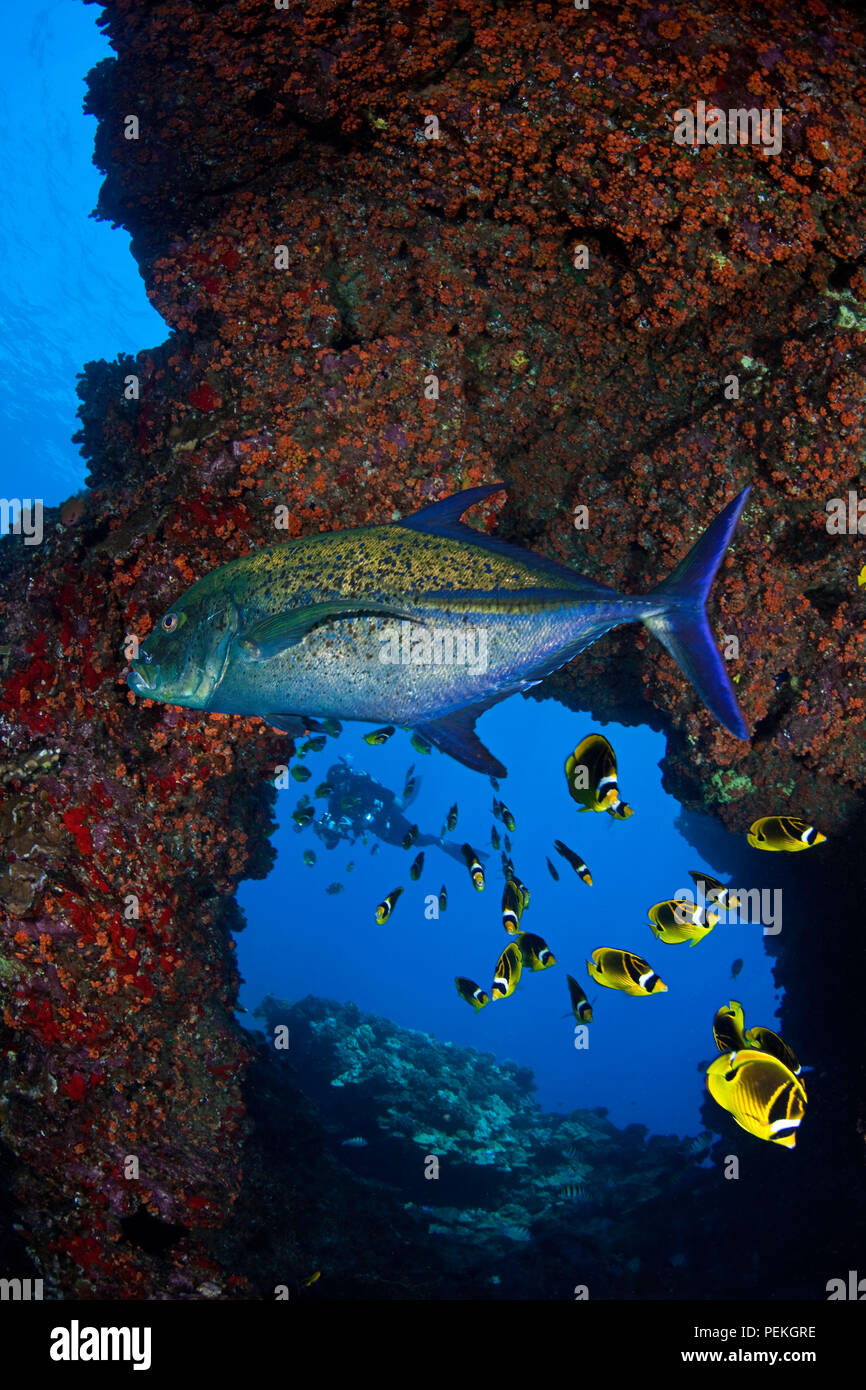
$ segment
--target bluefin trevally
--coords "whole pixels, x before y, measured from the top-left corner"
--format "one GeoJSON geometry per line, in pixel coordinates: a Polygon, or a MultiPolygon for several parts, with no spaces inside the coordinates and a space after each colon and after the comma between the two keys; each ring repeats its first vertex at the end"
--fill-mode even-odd
{"type": "Polygon", "coordinates": [[[713,715],[737,738],[748,739],[747,728],[707,621],[704,602],[748,496],[749,487],[727,505],[667,578],[643,596],[627,596],[555,562],[464,525],[463,513],[508,485],[499,483],[466,490],[396,522],[307,536],[260,548],[207,574],[177,600],[140,647],[127,681],[137,695],[193,709],[260,717],[288,732],[299,733],[323,718],[393,724],[415,730],[467,766],[501,778],[506,769],[484,746],[473,728],[479,715],[498,701],[538,683],[618,625],[640,621],[665,645],[713,715]]]}

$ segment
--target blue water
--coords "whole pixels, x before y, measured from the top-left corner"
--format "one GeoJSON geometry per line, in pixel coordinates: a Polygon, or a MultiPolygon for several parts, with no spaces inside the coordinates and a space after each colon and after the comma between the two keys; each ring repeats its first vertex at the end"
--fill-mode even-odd
{"type": "Polygon", "coordinates": [[[482,740],[510,769],[498,792],[516,819],[511,848],[515,870],[532,893],[521,927],[545,938],[558,963],[544,972],[525,972],[514,994],[475,1013],[457,994],[453,977],[465,974],[489,991],[498,956],[510,939],[501,925],[502,869],[489,841],[493,819],[491,782],[436,751],[420,756],[401,730],[385,746],[371,747],[362,740],[369,726],[347,724],[341,736],[304,760],[313,776],[278,792],[277,863],[267,880],[243,883],[238,896],[250,924],[238,937],[238,960],[246,981],[240,1000],[251,1012],[266,992],[295,1001],[309,993],[356,1005],[405,1025],[533,1067],[540,1104],[552,1110],[605,1106],[615,1124],[644,1123],[652,1132],[693,1134],[702,1128],[698,1112],[706,1091],[696,1065],[717,1055],[712,1035],[712,1015],[733,996],[745,1005],[747,1020],[773,1027],[777,999],[760,924],[723,923],[695,947],[659,943],[648,928],[647,908],[692,886],[687,870],[701,868],[724,878],[723,867],[702,859],[674,827],[680,805],[660,787],[664,738],[645,728],[604,727],[618,755],[621,794],[635,811],[628,821],[579,811],[568,793],[563,767],[566,756],[593,727],[591,719],[549,700],[541,703],[516,696],[485,714],[477,725],[482,740]],[[305,791],[310,796],[340,754],[399,794],[411,762],[422,784],[406,816],[424,832],[439,834],[451,803],[459,802],[459,822],[452,839],[488,853],[486,890],[476,893],[465,867],[434,846],[427,847],[421,880],[413,884],[407,871],[418,850],[341,844],[330,852],[309,826],[298,833],[290,814],[305,791]],[[598,945],[625,948],[647,958],[668,986],[667,994],[632,998],[594,984],[586,973],[586,960],[598,945]],[[565,975],[571,973],[596,1003],[588,1050],[576,1050],[565,975]],[[577,851],[590,867],[594,885],[585,886],[552,848],[557,837],[577,851]],[[398,884],[405,889],[387,925],[376,924],[375,907],[398,884]],[[425,917],[427,895],[437,895],[444,881],[449,905],[438,921],[425,917]],[[305,848],[314,848],[318,862],[308,869],[302,858],[305,848]],[[735,985],[730,972],[735,957],[745,962],[735,985]],[[338,880],[346,891],[329,897],[324,890],[338,880]],[[561,881],[552,881],[545,857],[554,861],[561,881]]]}
{"type": "Polygon", "coordinates": [[[45,505],[56,505],[82,486],[86,467],[70,437],[77,430],[75,379],[86,361],[140,350],[164,340],[167,325],[151,306],[129,248],[129,234],[91,218],[102,178],[92,161],[96,119],[82,113],[86,71],[112,52],[96,25],[98,9],[73,0],[42,7],[7,4],[0,7],[0,42],[4,56],[4,78],[0,104],[4,196],[0,201],[0,431],[0,492],[3,496],[41,498],[45,505]]]}

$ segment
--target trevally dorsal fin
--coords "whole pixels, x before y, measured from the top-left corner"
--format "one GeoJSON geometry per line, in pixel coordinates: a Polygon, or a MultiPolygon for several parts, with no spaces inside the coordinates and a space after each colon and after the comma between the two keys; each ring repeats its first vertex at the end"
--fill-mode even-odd
{"type": "Polygon", "coordinates": [[[498,491],[507,490],[509,486],[505,481],[465,490],[434,503],[395,524],[416,530],[440,534],[462,535],[466,531],[472,538],[481,539],[480,534],[463,525],[461,520],[465,512],[498,491]]]}
{"type": "Polygon", "coordinates": [[[314,628],[330,621],[367,616],[384,616],[399,620],[410,617],[403,609],[374,600],[370,602],[347,599],[336,599],[282,612],[264,618],[238,633],[236,644],[239,657],[248,662],[267,661],[300,642],[314,628]]]}
{"type": "Polygon", "coordinates": [[[425,724],[415,726],[418,732],[441,750],[471,769],[500,778],[507,776],[507,769],[483,744],[474,728],[475,722],[479,715],[502,697],[463,708],[425,724]]]}
{"type": "Polygon", "coordinates": [[[392,524],[396,526],[434,535],[470,542],[493,553],[515,561],[523,566],[530,565],[538,575],[548,577],[553,585],[564,591],[574,590],[588,597],[615,593],[610,587],[588,579],[571,569],[534,551],[528,551],[499,537],[475,530],[464,523],[461,518],[466,511],[500,490],[507,490],[510,486],[507,481],[465,490],[428,506],[417,513],[392,524]]]}

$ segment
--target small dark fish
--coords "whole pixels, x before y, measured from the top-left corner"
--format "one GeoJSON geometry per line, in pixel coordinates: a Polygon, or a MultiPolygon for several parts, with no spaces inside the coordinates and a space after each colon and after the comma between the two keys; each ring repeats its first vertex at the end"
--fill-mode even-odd
{"type": "Polygon", "coordinates": [[[349,861],[346,865],[346,872],[352,872],[355,866],[355,861],[349,861]]]}
{"type": "Polygon", "coordinates": [[[370,853],[371,857],[379,852],[380,848],[381,848],[380,844],[377,840],[371,848],[370,853]]]}
{"type": "Polygon", "coordinates": [[[303,746],[304,751],[320,752],[325,747],[327,740],[325,736],[320,735],[309,739],[303,746]]]}
{"type": "Polygon", "coordinates": [[[379,746],[384,744],[393,736],[396,731],[395,726],[389,725],[384,727],[374,730],[364,735],[364,740],[368,745],[375,746],[379,746]]]}
{"type": "Polygon", "coordinates": [[[498,831],[494,825],[491,829],[490,843],[493,850],[499,850],[500,846],[500,839],[498,831]]]}
{"type": "Polygon", "coordinates": [[[500,784],[498,780],[495,776],[490,776],[489,780],[492,788],[495,792],[500,790],[500,784]]]}
{"type": "Polygon", "coordinates": [[[312,805],[302,806],[299,805],[292,813],[292,818],[299,827],[308,826],[313,819],[315,814],[315,809],[312,805]]]}
{"type": "Polygon", "coordinates": [[[559,1189],[558,1195],[560,1198],[572,1201],[584,1201],[588,1200],[587,1192],[583,1184],[577,1183],[571,1183],[565,1185],[559,1189]]]}
{"type": "Polygon", "coordinates": [[[368,1146],[368,1141],[364,1138],[360,1136],[356,1136],[342,1140],[341,1147],[347,1147],[362,1148],[368,1146]]]}
{"type": "Polygon", "coordinates": [[[734,910],[739,906],[739,900],[732,890],[704,871],[689,871],[690,876],[694,882],[699,892],[708,904],[716,903],[725,909],[734,910]]]}
{"type": "Polygon", "coordinates": [[[316,862],[317,857],[315,851],[311,849],[306,849],[303,854],[303,858],[304,862],[308,867],[312,867],[316,862]]]}
{"type": "Polygon", "coordinates": [[[454,803],[449,810],[446,820],[446,828],[449,833],[453,832],[456,828],[458,820],[458,804],[454,803]]]}
{"type": "Polygon", "coordinates": [[[571,865],[578,877],[590,887],[592,884],[592,876],[586,864],[579,855],[561,840],[556,840],[553,845],[557,852],[571,865]]]}
{"type": "Polygon", "coordinates": [[[301,1288],[309,1287],[319,1280],[321,1276],[321,1270],[317,1270],[301,1281],[301,1288]]]}
{"type": "Polygon", "coordinates": [[[490,1002],[489,995],[471,979],[457,976],[455,980],[458,994],[477,1011],[490,1002]]]}
{"type": "Polygon", "coordinates": [[[739,975],[743,968],[744,962],[742,958],[738,958],[732,963],[731,972],[731,978],[734,979],[739,975]]]}
{"type": "Polygon", "coordinates": [[[320,724],[325,733],[333,737],[338,737],[342,732],[342,724],[338,719],[329,717],[319,720],[320,724]]]}
{"type": "Polygon", "coordinates": [[[512,845],[509,836],[506,834],[504,837],[504,844],[506,852],[510,855],[512,851],[512,845]]]}
{"type": "Polygon", "coordinates": [[[523,963],[532,971],[538,971],[546,969],[556,964],[556,959],[544,940],[539,936],[532,933],[522,932],[515,940],[520,950],[523,963]]]}
{"type": "Polygon", "coordinates": [[[439,894],[438,903],[439,911],[444,912],[447,908],[447,903],[448,899],[446,886],[443,884],[439,894]]]}
{"type": "Polygon", "coordinates": [[[340,881],[335,881],[328,885],[325,891],[329,895],[334,896],[344,891],[344,886],[340,881]]]}
{"type": "Polygon", "coordinates": [[[499,805],[502,820],[508,832],[513,832],[515,829],[515,822],[514,817],[504,802],[500,802],[499,805]]]}
{"type": "Polygon", "coordinates": [[[416,731],[411,737],[410,741],[414,749],[421,754],[430,754],[432,750],[432,743],[416,731]]]}
{"type": "Polygon", "coordinates": [[[405,805],[413,795],[417,785],[417,780],[410,772],[405,779],[402,795],[402,800],[405,805]]]}
{"type": "Polygon", "coordinates": [[[570,975],[566,975],[568,985],[571,1008],[575,1020],[581,1023],[588,1023],[592,1021],[593,1017],[592,1007],[585,992],[576,980],[570,975]]]}
{"type": "Polygon", "coordinates": [[[409,850],[418,838],[419,828],[417,824],[413,824],[404,836],[400,846],[403,850],[409,850]]]}
{"type": "Polygon", "coordinates": [[[520,920],[523,910],[523,902],[522,895],[515,881],[509,876],[506,880],[502,897],[502,920],[505,930],[512,935],[516,935],[519,930],[520,920]]]}
{"type": "Polygon", "coordinates": [[[316,788],[314,794],[318,798],[327,798],[333,793],[334,789],[332,784],[326,781],[322,781],[316,788]]]}
{"type": "Polygon", "coordinates": [[[296,764],[291,768],[291,775],[293,779],[299,782],[304,782],[310,779],[312,774],[309,768],[305,766],[296,764]]]}
{"type": "Polygon", "coordinates": [[[552,863],[549,857],[546,857],[546,863],[550,874],[554,881],[558,882],[560,880],[560,876],[554,865],[552,863]]]}
{"type": "Polygon", "coordinates": [[[583,739],[568,757],[565,764],[566,779],[570,795],[579,804],[581,811],[607,812],[615,818],[626,819],[633,814],[632,809],[619,796],[616,754],[607,739],[600,735],[592,734],[583,739]]]}
{"type": "Polygon", "coordinates": [[[410,878],[414,881],[418,880],[423,870],[424,860],[424,851],[421,851],[416,857],[410,868],[410,878]]]}
{"type": "Polygon", "coordinates": [[[472,879],[473,885],[478,892],[483,891],[485,886],[485,877],[483,868],[476,853],[469,844],[465,842],[461,849],[472,879]]]}
{"type": "Polygon", "coordinates": [[[398,887],[391,891],[381,903],[376,908],[376,922],[381,925],[388,921],[394,909],[399,898],[403,892],[403,887],[398,887]]]}

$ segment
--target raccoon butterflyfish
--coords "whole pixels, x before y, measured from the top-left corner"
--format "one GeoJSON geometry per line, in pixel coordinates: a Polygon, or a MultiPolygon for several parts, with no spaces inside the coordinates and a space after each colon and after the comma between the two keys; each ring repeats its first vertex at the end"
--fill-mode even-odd
{"type": "Polygon", "coordinates": [[[794,1075],[799,1077],[802,1069],[799,1060],[791,1047],[777,1034],[771,1030],[761,1026],[757,1026],[745,1030],[744,1036],[745,1041],[750,1048],[756,1049],[777,1059],[794,1075]]]}
{"type": "Polygon", "coordinates": [[[498,961],[495,970],[495,975],[491,991],[491,999],[496,1000],[507,997],[512,994],[518,983],[522,972],[522,958],[520,949],[513,941],[503,952],[498,961]]]}
{"type": "Polygon", "coordinates": [[[446,885],[443,884],[439,892],[438,903],[439,911],[444,912],[447,908],[448,897],[446,885]]]}
{"type": "Polygon", "coordinates": [[[418,752],[422,754],[430,754],[432,750],[432,742],[417,732],[412,735],[410,741],[413,747],[418,752]]]}
{"type": "Polygon", "coordinates": [[[453,832],[456,828],[458,821],[458,804],[454,803],[449,810],[446,819],[446,828],[449,833],[453,832]]]}
{"type": "Polygon", "coordinates": [[[485,886],[485,877],[483,868],[475,852],[467,842],[461,848],[463,856],[469,870],[473,885],[478,892],[483,891],[485,886]]]}
{"type": "Polygon", "coordinates": [[[330,717],[326,717],[320,720],[320,724],[322,729],[326,734],[336,738],[342,733],[342,724],[338,719],[330,717]]]}
{"type": "Polygon", "coordinates": [[[561,840],[554,840],[554,849],[570,864],[579,878],[588,886],[592,886],[592,876],[586,864],[579,855],[561,840]]]}
{"type": "Polygon", "coordinates": [[[303,827],[310,824],[314,817],[315,813],[315,808],[311,805],[302,805],[300,803],[292,813],[292,818],[299,827],[303,827]]]}
{"type": "Polygon", "coordinates": [[[519,947],[523,963],[532,972],[546,969],[556,964],[556,958],[541,936],[532,933],[522,932],[516,939],[516,943],[519,947]]]}
{"type": "Polygon", "coordinates": [[[383,924],[388,921],[400,896],[403,892],[403,887],[398,887],[391,891],[381,903],[376,907],[376,920],[378,924],[383,924]]]}
{"type": "Polygon", "coordinates": [[[316,787],[314,794],[316,798],[328,798],[333,794],[334,788],[332,784],[327,781],[323,781],[316,787]]]}
{"type": "Polygon", "coordinates": [[[482,988],[469,978],[457,976],[455,980],[458,994],[477,1011],[482,1008],[490,1002],[490,997],[482,988]]]}
{"type": "Polygon", "coordinates": [[[731,889],[704,871],[689,871],[689,874],[706,903],[717,905],[731,911],[739,907],[739,900],[731,889]]]}
{"type": "Polygon", "coordinates": [[[667,991],[667,987],[646,960],[630,952],[614,948],[597,948],[592,954],[592,960],[586,962],[589,975],[600,984],[633,996],[647,995],[667,991]]]}
{"type": "Polygon", "coordinates": [[[719,1009],[714,1018],[713,1028],[714,1038],[719,1051],[725,1053],[748,1049],[761,1051],[776,1058],[798,1077],[802,1066],[792,1048],[777,1034],[771,1030],[760,1026],[745,1029],[744,1012],[739,1001],[731,1000],[727,1006],[719,1009]]]}
{"type": "Polygon", "coordinates": [[[501,804],[494,796],[492,803],[492,811],[494,818],[499,819],[501,818],[501,804]]]}
{"type": "Polygon", "coordinates": [[[304,751],[320,752],[325,747],[327,740],[326,736],[322,735],[318,735],[307,740],[303,746],[304,751]]]}
{"type": "Polygon", "coordinates": [[[580,807],[581,811],[607,812],[616,818],[625,819],[633,814],[632,808],[620,799],[616,758],[612,747],[606,738],[596,733],[584,738],[566,760],[565,766],[566,778],[570,794],[580,807]]]}
{"type": "Polygon", "coordinates": [[[798,1129],[805,1110],[807,1099],[803,1083],[782,1062],[767,1053],[747,1048],[718,1057],[707,1070],[707,1086],[714,1100],[731,1115],[739,1126],[756,1137],[789,1148],[795,1147],[798,1129]]]}
{"type": "Polygon", "coordinates": [[[650,928],[655,936],[667,944],[680,944],[688,940],[693,947],[713,930],[719,919],[718,912],[711,908],[704,909],[683,899],[671,899],[653,905],[648,911],[650,928]]]}
{"type": "Polygon", "coordinates": [[[299,782],[304,782],[310,779],[312,775],[310,769],[302,764],[295,764],[291,770],[291,775],[293,779],[299,782]]]}
{"type": "Polygon", "coordinates": [[[552,879],[556,882],[560,881],[560,876],[557,870],[551,861],[549,857],[546,857],[546,864],[552,879]]]}
{"type": "Polygon", "coordinates": [[[747,1046],[744,1036],[744,1014],[741,1002],[731,999],[727,1006],[723,1006],[716,1011],[713,1023],[713,1033],[716,1044],[720,1052],[727,1053],[739,1050],[747,1046]]]}
{"type": "Polygon", "coordinates": [[[499,804],[501,818],[507,830],[512,833],[515,829],[515,819],[507,806],[502,801],[499,804]]]}
{"type": "Polygon", "coordinates": [[[509,877],[505,883],[502,898],[502,920],[505,930],[514,936],[519,930],[520,919],[523,911],[523,900],[522,895],[515,881],[509,877]]]}
{"type": "Polygon", "coordinates": [[[806,821],[796,817],[780,816],[767,816],[754,821],[747,834],[747,842],[754,848],[769,851],[779,851],[798,852],[826,841],[826,836],[806,821]]]}
{"type": "Polygon", "coordinates": [[[414,881],[418,880],[423,870],[424,860],[424,852],[423,850],[417,855],[410,868],[410,878],[414,881]]]}
{"type": "Polygon", "coordinates": [[[571,1010],[576,1021],[580,1023],[590,1023],[593,1018],[592,1006],[586,994],[580,985],[570,974],[566,976],[569,991],[571,1010]]]}
{"type": "Polygon", "coordinates": [[[413,824],[405,834],[401,843],[401,848],[407,850],[413,846],[418,837],[419,829],[418,824],[413,824]]]}
{"type": "Polygon", "coordinates": [[[393,736],[396,731],[393,725],[388,726],[371,731],[363,736],[366,743],[372,746],[379,746],[384,744],[393,736]]]}
{"type": "Polygon", "coordinates": [[[306,866],[311,867],[315,865],[316,861],[316,854],[314,850],[310,849],[306,849],[303,854],[303,860],[306,866]]]}
{"type": "Polygon", "coordinates": [[[491,827],[490,843],[493,850],[499,850],[501,841],[498,831],[495,825],[491,827]]]}
{"type": "Polygon", "coordinates": [[[504,859],[503,865],[503,869],[506,880],[512,880],[519,893],[522,904],[522,910],[526,910],[530,902],[530,893],[525,884],[519,879],[514,870],[513,865],[510,859],[504,859]]]}

